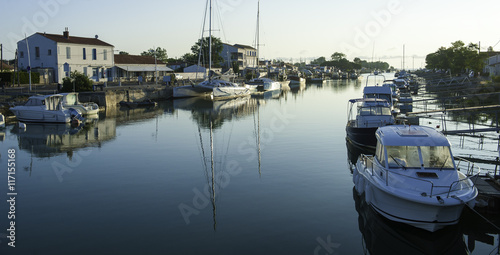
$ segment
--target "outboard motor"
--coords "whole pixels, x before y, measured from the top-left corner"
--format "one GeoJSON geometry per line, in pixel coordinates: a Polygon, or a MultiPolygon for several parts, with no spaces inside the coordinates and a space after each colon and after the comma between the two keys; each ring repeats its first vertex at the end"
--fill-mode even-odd
{"type": "Polygon", "coordinates": [[[76,120],[83,121],[85,119],[78,110],[73,108],[70,108],[68,109],[70,113],[72,119],[78,119],[76,120]]]}

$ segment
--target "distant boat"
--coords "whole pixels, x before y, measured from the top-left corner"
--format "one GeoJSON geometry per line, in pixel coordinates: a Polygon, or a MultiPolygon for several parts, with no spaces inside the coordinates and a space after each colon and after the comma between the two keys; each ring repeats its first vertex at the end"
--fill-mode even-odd
{"type": "Polygon", "coordinates": [[[62,100],[64,96],[56,94],[54,95],[31,96],[25,104],[17,106],[10,108],[10,109],[14,114],[19,121],[28,122],[37,122],[60,123],[66,123],[70,122],[74,118],[81,118],[81,113],[72,107],[68,109],[63,107],[62,100]]]}
{"type": "Polygon", "coordinates": [[[441,133],[431,127],[415,126],[392,125],[379,128],[376,133],[377,142],[375,155],[361,155],[358,159],[353,174],[353,181],[358,194],[364,194],[366,202],[377,212],[390,220],[407,224],[432,232],[458,223],[463,209],[466,204],[473,207],[478,192],[471,178],[478,176],[480,169],[471,162],[455,162],[448,139],[441,133]]]}

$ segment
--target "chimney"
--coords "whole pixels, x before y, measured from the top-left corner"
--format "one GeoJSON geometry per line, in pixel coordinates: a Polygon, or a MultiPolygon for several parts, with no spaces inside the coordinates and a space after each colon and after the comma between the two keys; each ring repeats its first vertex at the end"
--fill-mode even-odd
{"type": "Polygon", "coordinates": [[[63,35],[65,39],[69,39],[69,34],[68,27],[66,27],[64,33],[63,31],[63,35]]]}

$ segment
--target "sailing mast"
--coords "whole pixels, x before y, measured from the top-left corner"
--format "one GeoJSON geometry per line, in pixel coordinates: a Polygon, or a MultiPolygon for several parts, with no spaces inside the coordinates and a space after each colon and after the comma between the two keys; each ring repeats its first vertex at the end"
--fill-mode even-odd
{"type": "Polygon", "coordinates": [[[259,29],[260,25],[259,23],[260,13],[260,0],[258,0],[258,4],[257,19],[256,37],[256,41],[257,55],[257,63],[256,65],[258,70],[259,66],[259,39],[260,33],[259,29]]]}
{"type": "Polygon", "coordinates": [[[209,74],[210,74],[212,62],[212,33],[211,35],[212,29],[212,0],[210,0],[209,13],[209,74]]]}

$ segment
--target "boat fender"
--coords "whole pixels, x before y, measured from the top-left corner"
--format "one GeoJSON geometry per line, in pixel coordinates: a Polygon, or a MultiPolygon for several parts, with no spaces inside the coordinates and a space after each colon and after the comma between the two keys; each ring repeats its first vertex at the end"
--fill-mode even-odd
{"type": "Polygon", "coordinates": [[[365,190],[365,200],[367,204],[371,204],[372,200],[372,192],[371,188],[367,183],[365,190]]]}

